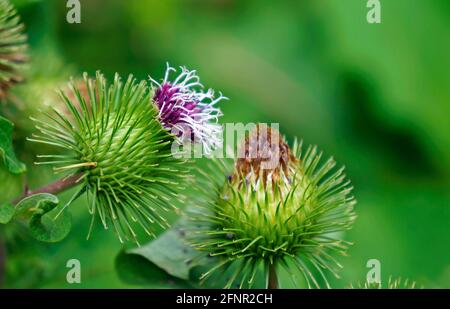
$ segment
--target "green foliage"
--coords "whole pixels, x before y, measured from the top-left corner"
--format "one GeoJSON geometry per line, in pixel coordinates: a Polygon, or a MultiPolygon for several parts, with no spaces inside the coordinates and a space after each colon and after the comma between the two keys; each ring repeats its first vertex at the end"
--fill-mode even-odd
{"type": "Polygon", "coordinates": [[[159,281],[163,284],[170,282],[178,287],[190,287],[198,285],[191,273],[193,269],[204,264],[206,261],[198,259],[198,254],[189,244],[186,239],[185,229],[186,219],[181,219],[176,225],[162,234],[156,239],[141,247],[129,249],[120,253],[116,259],[116,268],[120,276],[124,281],[132,284],[153,285],[159,281]],[[147,272],[151,273],[146,276],[147,272]]]}
{"type": "Polygon", "coordinates": [[[61,98],[65,105],[64,111],[54,108],[52,113],[46,113],[48,121],[35,119],[40,135],[36,134],[29,140],[43,144],[50,145],[66,150],[66,154],[50,154],[37,156],[46,160],[36,163],[54,166],[54,171],[58,173],[64,172],[70,175],[81,175],[76,183],[83,183],[78,195],[86,191],[88,195],[89,211],[92,215],[92,224],[97,215],[105,228],[112,225],[120,241],[131,240],[138,242],[137,235],[132,225],[137,223],[149,236],[154,236],[153,228],[157,223],[162,229],[169,225],[163,214],[176,209],[175,203],[181,198],[177,192],[187,184],[187,169],[184,161],[175,159],[171,153],[171,146],[174,139],[161,125],[157,117],[157,110],[151,100],[151,94],[145,80],[139,83],[130,75],[124,84],[117,74],[112,85],[108,85],[103,75],[97,72],[96,79],[90,79],[85,73],[82,85],[72,82],[70,92],[60,92],[61,98]]]}
{"type": "Polygon", "coordinates": [[[23,174],[14,174],[9,171],[3,163],[0,163],[0,177],[1,181],[0,192],[0,204],[8,202],[17,197],[23,190],[23,174]]]}
{"type": "Polygon", "coordinates": [[[6,224],[12,221],[27,222],[30,234],[39,241],[52,243],[61,241],[67,236],[71,229],[71,215],[63,208],[59,207],[59,201],[57,197],[51,194],[45,193],[41,193],[25,197],[16,204],[7,203],[0,206],[0,224],[6,224]]]}
{"type": "Polygon", "coordinates": [[[58,208],[59,202],[58,198],[52,194],[44,193],[36,194],[22,199],[15,207],[14,219],[23,220],[28,221],[30,232],[33,237],[40,241],[47,242],[59,242],[67,236],[71,228],[71,216],[67,211],[62,208],[58,208]]]}
{"type": "Polygon", "coordinates": [[[18,174],[25,172],[26,168],[25,164],[21,162],[17,159],[13,149],[12,141],[13,125],[9,120],[0,116],[0,157],[2,158],[3,162],[6,167],[11,173],[18,174]]]}
{"type": "Polygon", "coordinates": [[[135,286],[142,286],[150,288],[159,288],[163,287],[168,288],[192,288],[193,286],[187,281],[171,276],[166,272],[155,264],[149,262],[148,260],[141,256],[133,254],[127,254],[122,252],[116,257],[115,264],[115,268],[120,279],[121,280],[126,283],[135,286]]]}
{"type": "Polygon", "coordinates": [[[156,239],[144,246],[132,249],[126,251],[127,254],[132,254],[141,256],[165,271],[170,275],[179,279],[188,280],[190,279],[190,272],[192,268],[198,266],[198,261],[194,260],[198,254],[186,241],[185,231],[181,228],[176,227],[167,231],[156,239]]]}
{"type": "Polygon", "coordinates": [[[15,209],[13,205],[8,203],[7,204],[1,205],[0,208],[0,224],[5,224],[9,222],[10,222],[14,215],[15,211],[15,209]]]}

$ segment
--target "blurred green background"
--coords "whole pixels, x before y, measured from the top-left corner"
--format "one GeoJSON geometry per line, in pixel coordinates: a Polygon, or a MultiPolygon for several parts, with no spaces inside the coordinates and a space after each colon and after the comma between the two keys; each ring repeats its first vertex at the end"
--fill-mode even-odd
{"type": "MultiPolygon", "coordinates": [[[[426,287],[450,287],[450,2],[446,0],[382,0],[382,23],[377,25],[366,23],[366,0],[306,0],[288,1],[252,0],[81,0],[81,24],[67,24],[66,19],[66,0],[15,0],[15,4],[27,27],[37,90],[61,76],[101,70],[110,78],[116,72],[125,75],[132,73],[139,78],[162,77],[166,62],[197,69],[205,85],[221,91],[231,99],[223,104],[223,122],[276,122],[290,141],[296,136],[320,147],[326,155],[332,155],[345,166],[355,188],[358,219],[346,238],[356,244],[349,250],[350,256],[341,259],[344,267],[341,280],[332,280],[332,287],[345,287],[352,283],[365,280],[367,259],[380,259],[383,281],[390,276],[411,278],[426,287]]],[[[121,247],[113,234],[98,227],[90,241],[85,241],[90,220],[82,199],[73,205],[73,228],[67,239],[57,244],[41,244],[20,234],[8,242],[7,287],[70,287],[81,288],[133,287],[119,280],[114,267],[114,260],[121,247]],[[66,260],[78,258],[82,266],[82,282],[79,286],[66,284],[66,260]]],[[[30,165],[30,159],[21,155],[30,167],[27,177],[32,187],[49,181],[52,176],[47,169],[30,165]]],[[[20,191],[19,179],[1,176],[2,198],[7,199],[20,191]]],[[[40,96],[31,91],[31,84],[22,90],[38,106],[40,96]]],[[[30,148],[17,133],[16,153],[30,148]]],[[[152,287],[171,287],[173,282],[156,280],[152,287]]]]}

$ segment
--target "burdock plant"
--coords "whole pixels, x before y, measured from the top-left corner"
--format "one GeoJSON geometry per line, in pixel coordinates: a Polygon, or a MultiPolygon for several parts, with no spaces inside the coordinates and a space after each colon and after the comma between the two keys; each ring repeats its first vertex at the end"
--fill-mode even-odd
{"type": "Polygon", "coordinates": [[[316,275],[322,276],[324,284],[329,287],[326,272],[330,272],[338,277],[337,272],[341,266],[334,255],[345,255],[350,243],[342,239],[342,232],[350,228],[355,218],[353,207],[355,200],[350,193],[352,188],[344,173],[344,168],[335,169],[336,163],[332,158],[322,162],[322,153],[312,146],[304,150],[301,143],[295,141],[291,149],[279,133],[265,126],[258,125],[255,131],[248,136],[243,144],[242,157],[236,160],[233,171],[227,175],[226,168],[219,170],[220,162],[209,172],[206,179],[212,179],[211,175],[216,174],[218,181],[212,182],[205,190],[214,193],[215,197],[193,209],[189,233],[192,245],[206,256],[214,257],[215,264],[201,276],[201,280],[206,280],[216,273],[228,271],[229,278],[225,287],[243,287],[252,286],[259,270],[264,268],[267,278],[267,287],[278,288],[277,271],[283,267],[290,275],[296,286],[299,273],[303,276],[308,286],[320,287],[316,275]]]}
{"type": "MultiPolygon", "coordinates": [[[[163,228],[169,226],[164,214],[176,208],[176,203],[182,200],[180,192],[190,181],[189,170],[183,160],[174,158],[171,152],[172,143],[179,138],[169,130],[183,120],[183,113],[191,112],[186,103],[182,109],[180,119],[172,117],[161,118],[161,114],[181,113],[177,110],[160,104],[158,90],[151,89],[145,81],[138,83],[131,75],[124,83],[117,74],[112,84],[108,85],[102,74],[98,73],[92,80],[85,73],[82,87],[79,81],[72,83],[69,91],[60,91],[61,100],[65,103],[65,112],[55,109],[49,113],[45,113],[47,120],[34,119],[41,134],[36,134],[28,140],[60,148],[64,153],[38,155],[40,161],[36,164],[51,164],[56,173],[64,173],[64,178],[39,192],[59,192],[76,185],[80,188],[66,206],[83,193],[87,192],[89,211],[92,215],[92,224],[97,216],[105,228],[112,226],[121,242],[129,239],[137,241],[134,225],[138,225],[150,235],[154,236],[154,226],[158,225],[163,228]],[[161,119],[169,119],[174,120],[169,123],[161,119]]],[[[189,103],[199,111],[204,107],[199,102],[201,98],[191,96],[189,103]]],[[[175,99],[180,106],[183,98],[175,99]]],[[[208,118],[204,122],[207,126],[208,118]]]]}
{"type": "Polygon", "coordinates": [[[22,72],[23,66],[27,59],[26,50],[27,50],[26,35],[23,33],[24,27],[20,20],[14,7],[6,0],[0,0],[0,100],[5,98],[10,87],[15,84],[23,80],[22,72]]]}

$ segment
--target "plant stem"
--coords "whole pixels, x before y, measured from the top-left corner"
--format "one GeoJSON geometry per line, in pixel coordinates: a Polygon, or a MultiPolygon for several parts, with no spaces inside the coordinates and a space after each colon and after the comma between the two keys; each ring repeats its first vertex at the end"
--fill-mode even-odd
{"type": "Polygon", "coordinates": [[[78,173],[62,179],[61,179],[40,188],[33,190],[27,190],[19,197],[12,202],[13,205],[15,205],[25,198],[32,195],[42,193],[58,194],[66,190],[79,184],[78,180],[79,181],[83,175],[83,173],[78,173]]]}
{"type": "Polygon", "coordinates": [[[269,266],[268,283],[267,288],[270,289],[278,289],[278,281],[275,264],[270,264],[269,266]]]}

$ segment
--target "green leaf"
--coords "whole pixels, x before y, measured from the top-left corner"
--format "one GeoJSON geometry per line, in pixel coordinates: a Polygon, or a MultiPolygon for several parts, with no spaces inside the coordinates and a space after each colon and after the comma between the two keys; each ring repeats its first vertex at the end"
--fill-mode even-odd
{"type": "Polygon", "coordinates": [[[46,242],[56,242],[60,241],[66,237],[70,231],[71,227],[71,217],[68,211],[60,209],[59,205],[59,201],[57,197],[48,193],[40,193],[28,197],[19,202],[16,206],[16,212],[14,217],[24,219],[29,221],[29,226],[32,236],[41,241],[46,242]]]}
{"type": "Polygon", "coordinates": [[[5,224],[9,222],[13,217],[15,212],[15,209],[13,205],[9,204],[5,204],[5,205],[0,206],[0,224],[5,224]]]}
{"type": "Polygon", "coordinates": [[[204,262],[202,259],[198,259],[199,254],[186,242],[184,228],[186,225],[185,219],[180,219],[176,225],[162,234],[156,239],[141,247],[130,249],[122,252],[116,259],[116,268],[121,280],[130,284],[150,286],[154,286],[156,280],[158,286],[171,287],[193,287],[197,286],[198,282],[195,277],[191,277],[191,272],[204,262]]]}
{"type": "Polygon", "coordinates": [[[16,174],[22,173],[26,171],[26,168],[25,164],[21,162],[17,159],[13,150],[12,141],[13,123],[6,119],[0,116],[0,157],[2,158],[5,165],[9,172],[16,174]]]}
{"type": "Polygon", "coordinates": [[[144,246],[132,249],[126,251],[127,254],[133,254],[141,256],[165,271],[172,276],[181,279],[186,280],[190,280],[190,270],[199,264],[193,262],[195,257],[198,256],[198,252],[197,252],[187,244],[184,238],[184,231],[180,225],[178,225],[165,232],[155,240],[144,246]]]}
{"type": "Polygon", "coordinates": [[[116,257],[115,263],[115,267],[120,280],[127,284],[157,288],[192,288],[192,285],[187,281],[171,276],[154,264],[149,262],[147,259],[139,255],[133,254],[128,254],[123,251],[116,257]]]}

